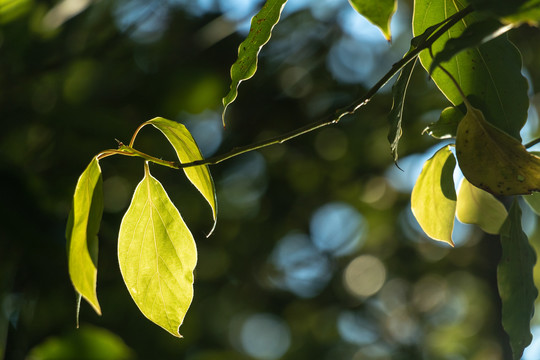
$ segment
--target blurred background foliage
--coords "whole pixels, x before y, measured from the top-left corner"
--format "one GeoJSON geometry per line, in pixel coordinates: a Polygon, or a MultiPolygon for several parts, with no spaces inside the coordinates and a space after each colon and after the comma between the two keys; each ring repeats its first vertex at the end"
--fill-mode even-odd
{"type": "MultiPolygon", "coordinates": [[[[127,143],[138,124],[159,115],[188,125],[206,157],[267,138],[329,116],[364,93],[409,48],[412,1],[401,1],[392,23],[393,43],[388,45],[381,33],[353,10],[346,0],[290,0],[269,44],[262,50],[258,75],[240,86],[239,99],[230,107],[225,130],[220,125],[221,98],[229,89],[229,70],[237,55],[237,46],[247,34],[250,18],[263,3],[256,0],[48,0],[0,0],[0,164],[2,197],[0,233],[0,353],[7,359],[175,359],[198,360],[254,359],[351,359],[358,360],[417,359],[488,360],[507,359],[510,353],[500,322],[500,309],[495,276],[501,249],[498,240],[474,227],[457,224],[455,249],[425,238],[409,210],[410,191],[425,159],[433,153],[436,142],[421,132],[448,104],[420,68],[415,71],[406,101],[404,135],[400,148],[402,172],[393,163],[386,137],[386,116],[392,104],[388,85],[354,117],[285,144],[250,153],[211,167],[218,193],[219,217],[217,229],[209,239],[204,236],[212,226],[210,210],[180,172],[154,166],[152,172],[164,185],[196,237],[199,252],[194,301],[181,328],[184,339],[174,338],[144,318],[131,300],[121,278],[116,257],[116,238],[123,213],[144,170],[139,159],[107,158],[101,162],[104,175],[105,211],[101,228],[98,291],[104,315],[99,318],[85,302],[81,308],[81,329],[75,330],[75,295],[67,275],[64,230],[76,179],[99,150],[116,147],[116,138],[127,143]]],[[[540,33],[526,26],[510,33],[522,53],[531,96],[530,119],[522,134],[525,142],[539,136],[537,109],[540,99],[535,90],[540,86],[540,33]]],[[[135,147],[159,157],[174,159],[174,152],[159,132],[144,128],[135,147]]],[[[524,227],[534,246],[539,248],[537,218],[524,206],[524,227]]],[[[538,359],[538,337],[525,353],[525,359],[538,359]]],[[[540,335],[540,318],[534,319],[533,333],[540,335]]]]}

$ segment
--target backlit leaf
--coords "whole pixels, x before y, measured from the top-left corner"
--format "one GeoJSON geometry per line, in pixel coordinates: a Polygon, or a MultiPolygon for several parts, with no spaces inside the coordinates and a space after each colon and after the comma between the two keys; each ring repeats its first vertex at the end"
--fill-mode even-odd
{"type": "Polygon", "coordinates": [[[453,246],[453,242],[451,237],[455,215],[456,205],[456,196],[453,179],[453,173],[456,163],[454,157],[448,145],[438,151],[433,157],[426,161],[413,189],[411,197],[411,206],[413,214],[425,233],[433,239],[446,242],[453,246]]]}
{"type": "Polygon", "coordinates": [[[529,194],[533,191],[540,191],[540,157],[530,153],[526,149],[519,141],[498,129],[486,121],[481,111],[473,107],[466,101],[467,113],[459,124],[456,139],[456,154],[460,168],[470,183],[495,195],[510,195],[529,194]]]}
{"type": "Polygon", "coordinates": [[[98,247],[98,233],[103,211],[103,198],[101,169],[96,156],[87,167],[78,180],[74,194],[72,208],[70,213],[66,230],[69,275],[77,293],[90,303],[97,313],[101,315],[101,311],[96,292],[98,247]]]}
{"type": "Polygon", "coordinates": [[[397,0],[349,0],[349,2],[354,9],[363,16],[367,18],[370,22],[377,26],[381,30],[388,41],[391,41],[391,34],[390,25],[391,19],[397,8],[397,0]]]}
{"type": "Polygon", "coordinates": [[[540,215],[540,195],[539,191],[529,195],[524,195],[523,198],[532,210],[538,215],[540,215]]]}
{"type": "Polygon", "coordinates": [[[423,133],[426,133],[431,136],[438,139],[443,139],[452,138],[456,136],[458,124],[464,116],[460,109],[456,107],[447,107],[442,111],[438,121],[429,125],[424,129],[423,133]]]}
{"type": "Polygon", "coordinates": [[[445,44],[443,49],[435,55],[430,67],[430,73],[441,63],[447,61],[460,52],[469,48],[478,46],[501,35],[510,29],[512,26],[505,26],[498,22],[492,19],[488,19],[472,23],[469,27],[467,27],[459,37],[449,39],[445,44]]]}
{"type": "Polygon", "coordinates": [[[224,110],[222,115],[223,123],[225,125],[225,116],[227,108],[236,98],[238,93],[238,87],[242,81],[249,79],[254,75],[257,69],[258,59],[258,55],[263,46],[269,41],[273,28],[279,20],[283,8],[287,0],[267,0],[261,10],[252,18],[250,31],[246,39],[240,45],[238,51],[238,58],[231,68],[231,84],[229,93],[223,99],[224,110]]]}
{"type": "Polygon", "coordinates": [[[401,71],[392,89],[393,97],[393,103],[392,108],[389,114],[390,129],[389,130],[388,139],[391,145],[391,150],[395,163],[398,158],[398,146],[402,133],[402,122],[404,102],[406,93],[411,76],[416,62],[416,58],[410,61],[401,71]]]}
{"type": "Polygon", "coordinates": [[[474,186],[465,178],[463,178],[460,185],[457,197],[457,208],[456,215],[459,220],[464,223],[477,225],[485,232],[491,234],[498,234],[501,227],[507,216],[507,211],[503,204],[491,194],[474,186]]]}
{"type": "Polygon", "coordinates": [[[118,244],[118,255],[121,272],[129,292],[142,313],[149,319],[175,336],[181,337],[178,330],[193,299],[193,273],[197,260],[197,250],[191,233],[160,183],[150,174],[148,164],[145,162],[145,176],[136,189],[131,203],[121,223],[118,244]]]}
{"type": "Polygon", "coordinates": [[[502,249],[502,256],[497,271],[498,288],[502,304],[502,324],[510,339],[514,360],[519,360],[525,347],[529,345],[532,339],[530,331],[530,321],[534,313],[534,305],[538,292],[534,284],[533,275],[533,269],[536,262],[536,255],[521,227],[521,210],[516,198],[511,206],[508,217],[501,229],[500,233],[502,249]]]}
{"type": "MultiPolygon", "coordinates": [[[[528,106],[527,83],[521,72],[521,58],[519,52],[506,36],[500,36],[477,47],[469,48],[460,52],[444,63],[444,67],[452,74],[474,106],[478,108],[485,114],[486,120],[517,139],[520,139],[520,130],[526,121],[528,106]]],[[[414,35],[421,34],[431,26],[454,14],[467,6],[467,2],[463,0],[416,0],[414,5],[413,20],[413,31],[414,35]]],[[[485,19],[484,15],[473,12],[452,27],[432,45],[432,51],[435,56],[443,49],[449,38],[455,38],[460,36],[466,28],[474,23],[485,19]]],[[[435,69],[432,74],[432,78],[443,94],[456,106],[462,104],[462,98],[457,89],[446,74],[439,69],[435,69]]],[[[432,61],[431,54],[427,50],[420,53],[420,60],[425,69],[430,69],[432,61]]]]}
{"type": "MultiPolygon", "coordinates": [[[[195,141],[185,126],[179,123],[159,117],[147,121],[161,131],[166,137],[174,148],[180,162],[187,163],[203,159],[202,155],[195,141]]],[[[215,227],[217,219],[217,203],[214,184],[207,165],[188,167],[183,169],[187,177],[203,196],[211,207],[214,221],[214,224],[210,234],[215,227]]]]}

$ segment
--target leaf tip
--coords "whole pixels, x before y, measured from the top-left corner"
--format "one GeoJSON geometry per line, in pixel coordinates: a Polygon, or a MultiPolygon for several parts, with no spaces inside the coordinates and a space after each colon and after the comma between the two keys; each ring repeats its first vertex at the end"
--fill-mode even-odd
{"type": "Polygon", "coordinates": [[[214,222],[212,227],[210,231],[206,236],[206,238],[208,238],[212,235],[215,230],[217,224],[217,220],[215,219],[214,218],[214,222]]]}

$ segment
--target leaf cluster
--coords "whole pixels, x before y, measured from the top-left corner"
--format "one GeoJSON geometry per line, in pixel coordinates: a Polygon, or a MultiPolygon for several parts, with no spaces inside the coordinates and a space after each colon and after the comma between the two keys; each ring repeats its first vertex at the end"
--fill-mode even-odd
{"type": "MultiPolygon", "coordinates": [[[[183,125],[161,118],[145,121],[136,131],[129,145],[119,144],[118,149],[104,150],[93,159],[77,183],[67,230],[69,267],[70,276],[77,293],[91,304],[97,313],[101,312],[96,293],[97,265],[97,237],[103,206],[100,160],[113,154],[144,158],[144,177],[135,190],[131,204],[122,221],[118,243],[118,256],[124,281],[134,301],[146,317],[176,336],[193,297],[193,273],[197,258],[194,238],[158,180],[150,174],[149,163],[182,170],[211,207],[215,228],[217,205],[214,185],[207,166],[241,154],[286,141],[340,121],[345,116],[358,113],[391,78],[398,75],[392,90],[393,104],[388,117],[390,150],[396,163],[404,118],[406,96],[412,74],[418,61],[450,104],[441,114],[439,121],[428,126],[424,132],[437,139],[456,139],[450,146],[446,143],[425,163],[411,195],[412,212],[426,235],[433,239],[453,245],[452,232],[456,218],[464,223],[474,224],[487,233],[500,236],[503,254],[498,270],[498,284],[503,305],[502,323],[509,336],[515,360],[519,358],[531,340],[529,321],[533,314],[537,293],[533,280],[532,271],[536,257],[521,226],[521,211],[516,196],[523,196],[532,207],[537,209],[537,196],[524,197],[540,190],[540,159],[521,144],[520,132],[526,122],[529,100],[519,52],[506,33],[524,23],[537,25],[540,18],[540,3],[536,0],[523,0],[515,2],[472,0],[415,0],[412,23],[413,37],[409,51],[363,96],[327,120],[321,120],[281,135],[246,146],[235,148],[228,153],[204,160],[191,135],[183,125]],[[151,124],[166,137],[176,152],[178,162],[163,160],[134,149],[133,144],[140,128],[151,124]],[[464,176],[457,192],[454,182],[456,165],[464,176]],[[512,205],[508,210],[501,201],[505,197],[511,197],[512,205]]],[[[226,110],[237,98],[240,84],[254,76],[257,70],[259,53],[268,42],[286,4],[287,0],[267,0],[258,13],[252,18],[250,32],[238,49],[238,58],[231,68],[231,88],[222,100],[224,107],[222,117],[224,125],[226,110]]],[[[397,8],[397,1],[348,0],[351,6],[381,30],[387,40],[391,40],[390,21],[397,8]]]]}

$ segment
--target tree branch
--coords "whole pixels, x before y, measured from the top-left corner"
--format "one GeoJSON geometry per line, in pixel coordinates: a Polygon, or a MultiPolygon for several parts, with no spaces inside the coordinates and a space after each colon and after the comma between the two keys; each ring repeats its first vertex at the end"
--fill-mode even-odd
{"type": "MultiPolygon", "coordinates": [[[[413,45],[409,51],[403,58],[394,64],[391,68],[376,84],[371,87],[365,95],[347,107],[336,112],[338,115],[334,116],[329,120],[323,120],[317,121],[281,135],[256,143],[241,147],[237,147],[226,153],[208,158],[183,164],[157,159],[133,149],[132,146],[135,134],[129,146],[121,145],[123,155],[144,157],[147,160],[166,166],[179,169],[195,166],[208,165],[214,165],[226,160],[245,153],[272,145],[281,144],[292,139],[326,126],[338,123],[343,117],[355,114],[362,106],[366,105],[377,92],[397,73],[412,60],[418,56],[420,52],[428,48],[447,31],[454,25],[474,10],[469,6],[449,17],[439,24],[435,25],[438,29],[428,36],[415,46],[413,45]]],[[[137,133],[146,123],[137,128],[137,133]]]]}

